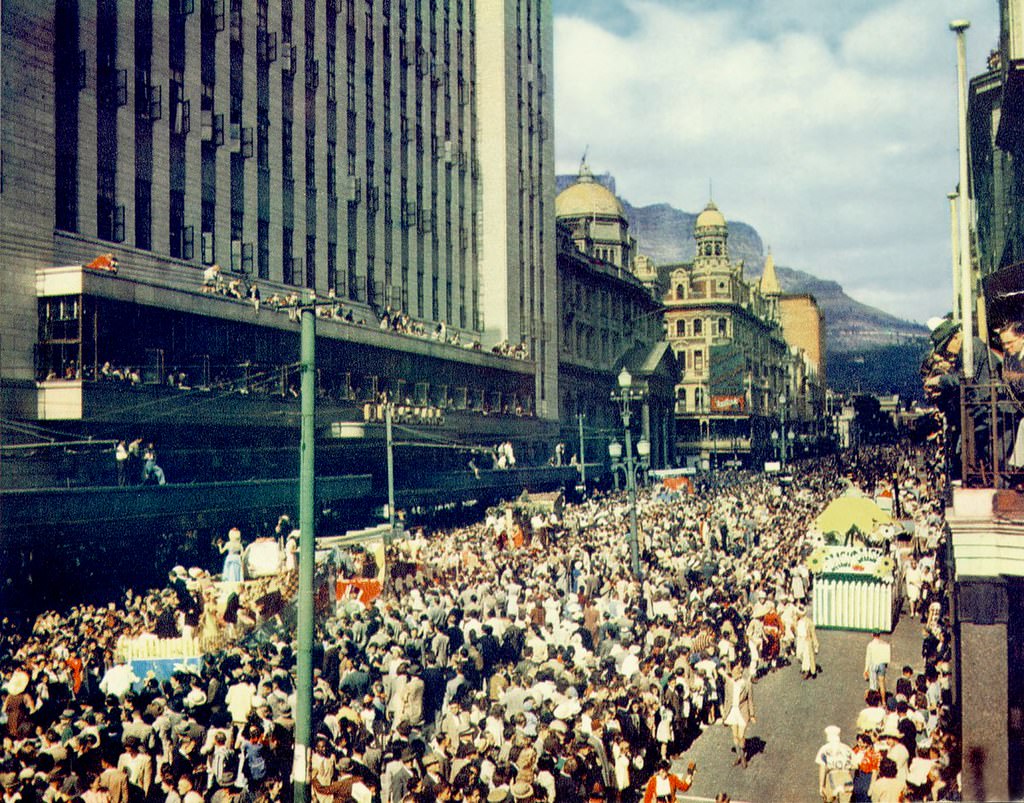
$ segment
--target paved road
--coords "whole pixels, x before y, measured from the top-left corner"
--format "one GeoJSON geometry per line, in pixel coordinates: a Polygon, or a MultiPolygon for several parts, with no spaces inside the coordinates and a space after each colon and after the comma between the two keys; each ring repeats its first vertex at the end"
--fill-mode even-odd
{"type": "MultiPolygon", "coordinates": [[[[719,792],[727,792],[735,803],[771,801],[821,801],[817,791],[817,768],[813,760],[824,739],[823,728],[832,723],[841,727],[843,740],[849,743],[854,736],[854,722],[862,706],[866,684],[863,678],[864,651],[871,634],[858,632],[819,630],[821,673],[814,680],[802,681],[798,664],[776,670],[758,681],[754,688],[756,721],[748,730],[748,750],[754,753],[746,770],[732,764],[736,757],[730,750],[732,744],[729,729],[720,724],[709,727],[675,763],[673,772],[681,772],[690,759],[698,763],[693,787],[683,799],[712,801],[719,792]]],[[[922,670],[920,623],[903,616],[891,637],[893,661],[887,678],[893,687],[903,664],[922,670]]]]}

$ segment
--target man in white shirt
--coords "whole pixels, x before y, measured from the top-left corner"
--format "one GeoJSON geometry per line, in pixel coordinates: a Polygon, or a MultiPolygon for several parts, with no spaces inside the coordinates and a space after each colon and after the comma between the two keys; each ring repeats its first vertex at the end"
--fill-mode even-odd
{"type": "Polygon", "coordinates": [[[826,742],[818,751],[815,761],[819,768],[819,791],[826,803],[837,801],[841,803],[849,803],[852,795],[852,772],[855,762],[855,758],[852,749],[840,740],[841,729],[836,726],[825,727],[826,742]]]}
{"type": "Polygon", "coordinates": [[[865,660],[864,678],[869,682],[869,689],[881,691],[883,705],[886,697],[885,677],[888,665],[891,661],[891,645],[882,639],[882,632],[875,632],[866,649],[865,660]]]}

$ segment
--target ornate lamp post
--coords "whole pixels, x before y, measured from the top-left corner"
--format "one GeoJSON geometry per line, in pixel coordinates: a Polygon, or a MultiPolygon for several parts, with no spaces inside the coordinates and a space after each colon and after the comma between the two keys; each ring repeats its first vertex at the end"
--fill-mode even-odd
{"type": "Polygon", "coordinates": [[[638,469],[646,467],[650,453],[650,443],[642,438],[637,444],[637,452],[639,460],[634,459],[632,439],[630,427],[632,402],[642,400],[646,394],[643,388],[633,386],[632,377],[627,369],[623,368],[618,377],[618,389],[611,394],[611,399],[619,404],[624,429],[625,447],[624,460],[622,446],[616,442],[609,444],[609,453],[613,473],[622,470],[624,474],[630,509],[630,523],[629,542],[631,567],[634,578],[639,580],[641,576],[639,556],[636,493],[636,474],[638,469]]]}

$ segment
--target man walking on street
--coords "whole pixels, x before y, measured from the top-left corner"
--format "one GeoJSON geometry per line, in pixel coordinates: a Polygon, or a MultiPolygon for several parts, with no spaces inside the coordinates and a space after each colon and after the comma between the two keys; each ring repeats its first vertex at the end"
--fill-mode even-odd
{"type": "Polygon", "coordinates": [[[726,713],[723,724],[731,728],[734,749],[738,754],[735,764],[741,765],[745,770],[747,766],[746,743],[745,735],[748,724],[755,721],[753,700],[750,679],[746,676],[742,665],[737,663],[726,680],[725,695],[726,713]]]}
{"type": "Polygon", "coordinates": [[[870,690],[878,690],[881,694],[883,705],[886,699],[886,693],[885,678],[887,667],[891,660],[891,645],[883,639],[882,632],[875,632],[866,649],[865,660],[864,679],[868,681],[870,690]]]}
{"type": "Polygon", "coordinates": [[[818,751],[815,761],[819,768],[819,791],[825,803],[850,803],[853,789],[853,769],[855,757],[851,748],[840,740],[841,729],[837,726],[831,725],[825,728],[826,742],[818,751]]]}

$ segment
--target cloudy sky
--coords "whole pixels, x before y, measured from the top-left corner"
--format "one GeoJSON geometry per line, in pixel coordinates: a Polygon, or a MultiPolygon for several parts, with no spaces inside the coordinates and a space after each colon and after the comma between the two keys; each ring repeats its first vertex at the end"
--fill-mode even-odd
{"type": "Polygon", "coordinates": [[[729,220],[741,220],[755,227],[779,263],[838,281],[855,298],[917,322],[949,310],[951,293],[948,194],[957,183],[955,36],[947,29],[950,19],[967,18],[973,23],[967,34],[968,76],[980,73],[998,38],[998,0],[554,0],[556,169],[560,173],[575,173],[585,147],[592,171],[614,175],[619,195],[636,206],[664,202],[694,213],[706,204],[710,178],[716,203],[729,220]]]}

